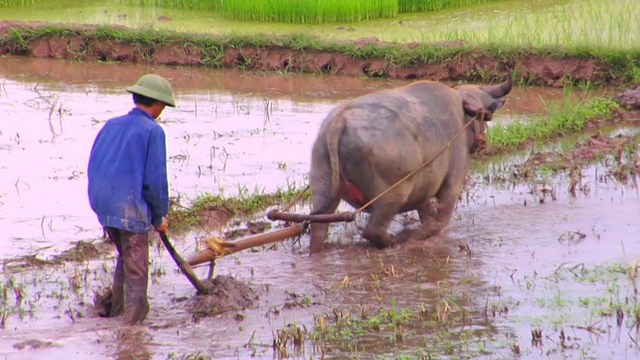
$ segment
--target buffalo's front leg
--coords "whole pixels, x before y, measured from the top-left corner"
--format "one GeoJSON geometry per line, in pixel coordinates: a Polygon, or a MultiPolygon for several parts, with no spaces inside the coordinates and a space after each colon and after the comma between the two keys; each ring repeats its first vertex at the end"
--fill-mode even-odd
{"type": "Polygon", "coordinates": [[[448,227],[452,216],[460,193],[462,189],[462,181],[451,181],[447,178],[437,194],[438,202],[434,219],[429,226],[427,237],[435,236],[444,232],[448,227]]]}
{"type": "Polygon", "coordinates": [[[433,227],[437,225],[436,212],[436,208],[430,198],[421,206],[417,210],[421,224],[420,227],[412,231],[409,235],[409,239],[420,240],[424,240],[430,237],[435,233],[433,227]]]}

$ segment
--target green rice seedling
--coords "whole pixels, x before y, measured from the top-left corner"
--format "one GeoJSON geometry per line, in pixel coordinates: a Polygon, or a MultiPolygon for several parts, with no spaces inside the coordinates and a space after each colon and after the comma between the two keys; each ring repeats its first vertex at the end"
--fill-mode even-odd
{"type": "Polygon", "coordinates": [[[388,18],[397,16],[398,0],[353,0],[349,1],[337,0],[256,0],[252,1],[236,0],[224,0],[221,11],[226,17],[237,20],[283,22],[292,23],[317,23],[354,22],[378,18],[388,18]]]}
{"type": "Polygon", "coordinates": [[[127,5],[140,6],[173,8],[197,10],[217,10],[221,7],[222,0],[120,0],[120,3],[127,5]]]}
{"type": "Polygon", "coordinates": [[[400,13],[433,11],[440,10],[448,8],[469,6],[488,3],[490,2],[501,1],[499,0],[398,0],[398,9],[400,13]]]}
{"type": "Polygon", "coordinates": [[[640,15],[640,10],[634,0],[621,0],[614,3],[605,1],[589,0],[575,3],[563,11],[525,12],[517,13],[506,21],[502,19],[491,20],[485,34],[477,33],[477,40],[490,43],[507,43],[513,45],[538,45],[561,44],[566,47],[592,49],[596,47],[623,48],[631,49],[636,48],[638,39],[637,20],[640,15]]]}
{"type": "Polygon", "coordinates": [[[32,5],[36,3],[38,1],[34,0],[0,0],[0,8],[5,7],[23,7],[32,5]]]}

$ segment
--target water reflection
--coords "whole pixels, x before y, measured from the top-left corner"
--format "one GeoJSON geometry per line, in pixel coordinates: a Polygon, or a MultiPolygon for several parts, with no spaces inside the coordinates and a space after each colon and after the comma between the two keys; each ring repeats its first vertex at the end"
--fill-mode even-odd
{"type": "MultiPolygon", "coordinates": [[[[222,193],[226,196],[236,196],[239,192],[270,191],[290,185],[300,186],[305,182],[311,145],[320,122],[328,111],[342,100],[385,88],[402,85],[405,81],[378,79],[359,79],[350,77],[286,76],[192,69],[152,67],[142,65],[75,63],[62,60],[8,57],[0,59],[0,74],[3,78],[0,102],[0,153],[2,157],[1,198],[0,219],[9,247],[2,257],[9,258],[22,254],[43,251],[47,254],[59,251],[75,241],[100,235],[86,199],[86,164],[89,150],[96,133],[107,119],[126,112],[133,106],[130,95],[121,90],[145,72],[155,72],[171,80],[176,90],[178,106],[165,112],[160,120],[167,134],[172,195],[186,201],[206,192],[222,193]]],[[[528,110],[532,99],[540,99],[540,94],[516,89],[513,93],[514,99],[503,112],[503,117],[528,110]]]]}

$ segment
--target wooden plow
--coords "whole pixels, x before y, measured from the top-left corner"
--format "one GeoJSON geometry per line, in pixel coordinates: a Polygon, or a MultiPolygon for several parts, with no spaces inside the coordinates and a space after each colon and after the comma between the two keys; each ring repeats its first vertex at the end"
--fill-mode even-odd
{"type": "Polygon", "coordinates": [[[280,220],[295,224],[280,229],[243,237],[233,241],[224,241],[216,239],[208,239],[206,248],[188,257],[186,261],[179,255],[171,243],[166,233],[160,232],[161,239],[174,261],[195,288],[199,294],[208,294],[211,289],[211,281],[201,281],[195,274],[192,267],[204,263],[210,263],[208,279],[212,279],[215,268],[215,260],[228,255],[251,248],[285,240],[302,234],[307,228],[310,223],[350,222],[355,220],[356,216],[354,212],[312,215],[291,213],[284,211],[272,210],[266,216],[271,220],[280,220]]]}
{"type": "Polygon", "coordinates": [[[363,211],[382,196],[425,167],[446,150],[455,139],[467,129],[474,121],[469,121],[438,151],[414,170],[403,177],[369,201],[353,212],[326,214],[299,214],[289,213],[288,209],[296,203],[309,187],[304,190],[287,205],[283,211],[273,210],[267,213],[267,217],[271,220],[281,220],[297,224],[281,229],[244,237],[234,241],[208,241],[208,248],[198,252],[184,261],[174,249],[165,233],[160,233],[162,241],[176,263],[199,293],[208,293],[211,289],[211,282],[201,282],[193,271],[192,266],[210,262],[209,280],[213,277],[216,259],[247,249],[280,241],[300,235],[310,223],[350,222],[355,220],[357,214],[363,211]]]}

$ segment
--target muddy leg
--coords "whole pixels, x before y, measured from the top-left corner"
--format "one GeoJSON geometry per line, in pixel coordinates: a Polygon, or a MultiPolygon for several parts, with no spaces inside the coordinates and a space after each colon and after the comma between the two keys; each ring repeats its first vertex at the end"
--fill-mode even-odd
{"type": "Polygon", "coordinates": [[[122,242],[119,229],[111,228],[105,228],[105,230],[108,234],[109,238],[113,241],[116,246],[118,253],[117,262],[114,274],[112,288],[112,295],[111,308],[109,314],[110,317],[115,317],[121,315],[124,308],[124,271],[122,253],[122,242]]]}
{"type": "Polygon", "coordinates": [[[430,227],[428,237],[439,235],[447,229],[459,195],[462,189],[462,181],[454,182],[458,185],[451,185],[451,182],[447,179],[440,189],[437,195],[438,200],[437,211],[434,222],[430,227]]]}
{"type": "Polygon", "coordinates": [[[436,208],[432,205],[435,205],[429,200],[423,205],[417,209],[419,217],[421,222],[421,226],[410,233],[409,238],[416,240],[424,240],[431,236],[432,232],[432,228],[435,224],[436,220],[436,208]]]}
{"type": "MultiPolygon", "coordinates": [[[[320,251],[328,237],[329,223],[312,223],[310,226],[310,254],[312,254],[320,251]]],[[[325,211],[320,212],[312,212],[312,214],[329,214],[334,213],[338,206],[341,199],[337,199],[328,204],[323,210],[325,211]]],[[[316,202],[316,198],[314,195],[314,209],[322,208],[320,206],[316,206],[316,203],[321,203],[320,205],[326,201],[325,199],[320,199],[316,202]]]]}
{"type": "Polygon", "coordinates": [[[431,199],[428,200],[430,201],[428,201],[419,208],[417,209],[420,220],[422,224],[425,224],[425,222],[429,222],[433,220],[435,218],[436,212],[432,202],[431,203],[431,199]]]}
{"type": "Polygon", "coordinates": [[[387,230],[391,222],[400,209],[402,202],[396,202],[390,203],[381,199],[374,203],[371,215],[363,232],[363,236],[375,246],[381,249],[395,245],[387,230]]]}
{"type": "MultiPolygon", "coordinates": [[[[313,153],[309,178],[313,201],[312,214],[331,214],[336,210],[340,202],[339,193],[339,189],[332,189],[331,170],[328,166],[326,159],[313,153]]],[[[329,224],[312,223],[310,233],[310,255],[320,251],[328,237],[329,224]]]]}
{"type": "Polygon", "coordinates": [[[125,300],[124,313],[125,321],[129,324],[137,324],[142,322],[146,317],[149,310],[149,306],[147,297],[148,279],[149,248],[148,233],[134,233],[122,231],[122,243],[125,284],[125,300]]]}

